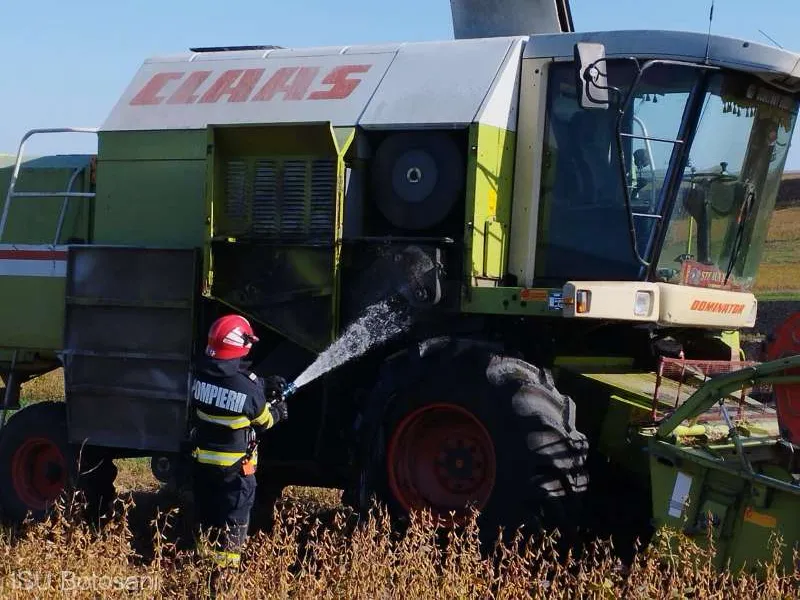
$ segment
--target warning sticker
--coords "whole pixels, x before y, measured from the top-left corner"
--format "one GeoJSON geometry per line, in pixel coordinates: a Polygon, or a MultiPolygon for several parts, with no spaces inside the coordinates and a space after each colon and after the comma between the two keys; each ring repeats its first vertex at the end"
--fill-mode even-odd
{"type": "Polygon", "coordinates": [[[673,489],[672,495],[669,504],[668,514],[672,517],[679,518],[681,517],[688,501],[692,482],[692,477],[682,472],[678,472],[673,489]]]}
{"type": "Polygon", "coordinates": [[[548,298],[548,308],[551,310],[563,310],[563,293],[559,291],[560,292],[550,292],[548,298]]]}
{"type": "Polygon", "coordinates": [[[775,528],[777,524],[777,519],[773,516],[768,514],[756,512],[752,507],[746,507],[744,514],[744,521],[768,528],[775,528]]]}
{"type": "Polygon", "coordinates": [[[520,295],[520,299],[524,301],[534,301],[543,302],[547,301],[548,297],[546,289],[527,288],[521,290],[520,295]]]}

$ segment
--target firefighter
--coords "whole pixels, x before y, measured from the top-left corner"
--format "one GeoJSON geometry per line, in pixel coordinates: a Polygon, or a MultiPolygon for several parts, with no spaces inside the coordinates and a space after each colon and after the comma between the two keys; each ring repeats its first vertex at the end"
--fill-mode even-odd
{"type": "Polygon", "coordinates": [[[217,319],[210,328],[205,353],[195,364],[192,392],[192,430],[194,466],[194,493],[197,527],[209,533],[210,548],[201,548],[201,552],[208,553],[219,567],[239,566],[240,552],[246,538],[256,490],[257,435],[288,418],[288,412],[282,393],[286,382],[278,376],[262,379],[248,370],[249,364],[243,361],[257,340],[249,321],[239,315],[228,315],[217,319]]]}

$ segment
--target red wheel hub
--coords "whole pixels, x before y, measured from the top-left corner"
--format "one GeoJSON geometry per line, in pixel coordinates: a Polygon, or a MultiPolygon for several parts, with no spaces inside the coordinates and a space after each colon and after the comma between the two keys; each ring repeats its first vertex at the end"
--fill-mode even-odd
{"type": "Polygon", "coordinates": [[[12,457],[11,464],[12,483],[15,491],[20,499],[32,510],[43,510],[55,501],[65,487],[67,475],[66,460],[59,447],[50,440],[42,438],[32,438],[24,442],[15,452],[12,457]]]}
{"type": "Polygon", "coordinates": [[[474,415],[465,409],[451,404],[436,404],[420,408],[406,416],[396,428],[390,441],[387,455],[388,481],[395,498],[406,511],[428,508],[441,517],[448,517],[451,511],[456,512],[456,518],[463,517],[469,504],[480,510],[485,506],[493,490],[496,478],[496,461],[494,445],[488,431],[474,415]]]}

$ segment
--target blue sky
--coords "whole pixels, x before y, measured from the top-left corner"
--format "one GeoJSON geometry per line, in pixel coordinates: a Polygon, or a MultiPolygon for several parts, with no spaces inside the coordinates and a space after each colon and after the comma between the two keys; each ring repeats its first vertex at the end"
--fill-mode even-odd
{"type": "MultiPolygon", "coordinates": [[[[36,127],[99,126],[147,56],[182,52],[191,46],[262,44],[293,46],[352,44],[391,41],[411,41],[453,38],[448,0],[405,0],[398,2],[355,0],[300,0],[279,3],[266,0],[229,0],[220,3],[207,0],[34,0],[20,1],[6,0],[0,25],[1,82],[0,111],[0,152],[13,152],[23,132],[36,127]]],[[[577,30],[620,29],[674,29],[706,32],[710,0],[572,0],[571,5],[577,30]]],[[[716,0],[713,32],[768,43],[759,28],[786,48],[800,53],[796,30],[800,11],[797,0],[716,0]]],[[[29,151],[37,154],[47,152],[94,151],[94,141],[72,135],[43,137],[30,143],[29,151]]],[[[796,145],[790,151],[788,169],[800,169],[800,151],[796,145]]]]}

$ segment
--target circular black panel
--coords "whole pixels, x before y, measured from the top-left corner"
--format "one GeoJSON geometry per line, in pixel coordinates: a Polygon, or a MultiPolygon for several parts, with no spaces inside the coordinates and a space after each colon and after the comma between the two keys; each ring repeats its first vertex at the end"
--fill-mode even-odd
{"type": "Polygon", "coordinates": [[[396,227],[417,230],[432,227],[444,219],[462,194],[464,183],[464,167],[458,147],[448,135],[440,132],[405,132],[391,135],[383,141],[376,152],[372,175],[372,187],[377,207],[386,219],[396,227]]]}

